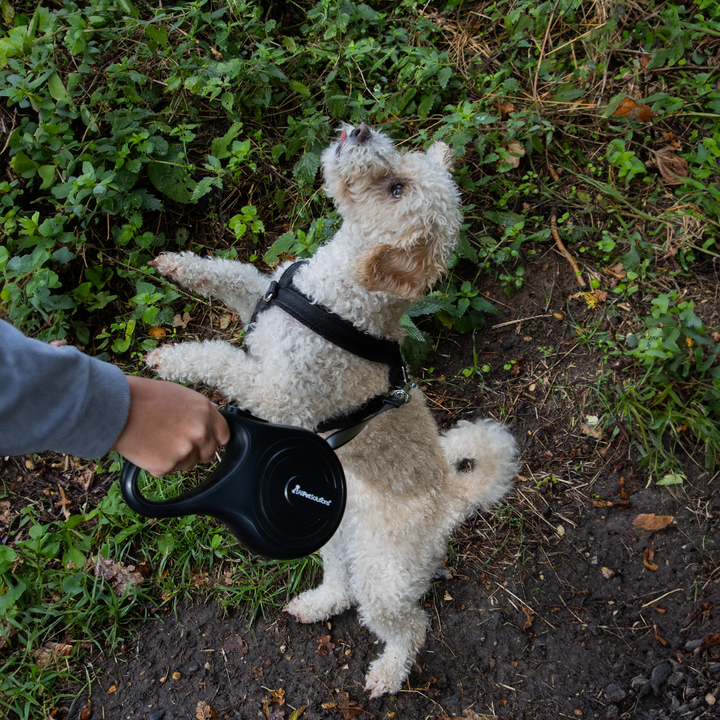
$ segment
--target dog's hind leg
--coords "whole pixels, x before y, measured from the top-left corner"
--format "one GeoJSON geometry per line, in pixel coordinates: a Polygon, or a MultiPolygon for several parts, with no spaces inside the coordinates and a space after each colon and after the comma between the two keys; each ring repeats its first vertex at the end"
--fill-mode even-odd
{"type": "Polygon", "coordinates": [[[262,274],[251,264],[217,258],[201,258],[190,252],[181,253],[164,253],[149,263],[163,275],[174,280],[184,287],[203,295],[217,297],[238,313],[242,323],[246,325],[250,322],[255,306],[269,286],[270,278],[262,274]]]}
{"type": "Polygon", "coordinates": [[[351,606],[354,600],[350,586],[350,579],[343,552],[342,526],[329,542],[320,552],[323,562],[323,582],[319,587],[302,593],[288,604],[284,610],[303,623],[311,623],[327,619],[342,612],[351,606]]]}
{"type": "MultiPolygon", "coordinates": [[[[361,605],[360,609],[362,622],[385,642],[384,654],[371,663],[367,674],[365,690],[371,692],[371,698],[375,698],[387,693],[393,694],[400,690],[409,673],[418,652],[424,643],[429,621],[427,614],[416,604],[402,607],[392,605],[393,599],[389,597],[375,599],[371,613],[364,613],[361,605]],[[380,602],[384,607],[377,607],[380,602]]],[[[391,594],[391,588],[382,588],[386,593],[391,594]]]]}

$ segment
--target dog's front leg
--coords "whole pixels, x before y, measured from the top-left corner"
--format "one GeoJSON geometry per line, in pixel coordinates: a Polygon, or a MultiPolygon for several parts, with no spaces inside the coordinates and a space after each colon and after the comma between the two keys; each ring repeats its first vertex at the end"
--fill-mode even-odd
{"type": "Polygon", "coordinates": [[[164,253],[149,263],[163,275],[172,279],[191,290],[206,296],[218,297],[238,314],[242,323],[246,325],[250,322],[255,306],[269,286],[270,279],[258,271],[253,265],[219,258],[201,258],[190,252],[164,253]]]}
{"type": "Polygon", "coordinates": [[[173,345],[165,345],[154,350],[145,357],[146,363],[153,368],[165,379],[195,383],[204,383],[219,390],[228,397],[244,406],[251,406],[258,373],[258,365],[246,353],[222,341],[213,340],[200,343],[192,342],[173,345]]]}
{"type": "Polygon", "coordinates": [[[323,582],[319,587],[302,593],[291,601],[283,610],[303,623],[311,623],[327,619],[342,612],[351,606],[353,598],[350,586],[350,579],[343,550],[344,546],[343,530],[342,524],[331,540],[320,551],[323,562],[323,582]]]}

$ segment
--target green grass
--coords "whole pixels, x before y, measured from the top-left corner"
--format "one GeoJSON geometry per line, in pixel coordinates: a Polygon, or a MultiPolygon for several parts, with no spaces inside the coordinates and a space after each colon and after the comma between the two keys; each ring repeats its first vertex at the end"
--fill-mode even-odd
{"type": "MultiPolygon", "coordinates": [[[[18,327],[44,340],[64,339],[137,372],[144,353],[157,344],[157,327],[169,330],[176,313],[199,314],[202,301],[168,286],[146,264],[160,250],[186,250],[272,265],[287,255],[310,256],[333,232],[340,220],[321,192],[318,157],[340,122],[380,124],[409,150],[442,139],[455,150],[456,177],[463,191],[465,222],[449,279],[405,316],[407,358],[420,368],[437,327],[470,334],[482,326],[493,309],[482,294],[483,277],[495,277],[510,295],[525,283],[526,267],[554,244],[549,218],[556,213],[559,236],[596,288],[609,292],[603,311],[612,316],[631,300],[638,315],[616,335],[590,324],[580,338],[600,353],[631,362],[600,389],[609,417],[629,434],[636,456],[654,479],[681,478],[681,450],[703,449],[706,469],[713,471],[719,453],[720,392],[717,329],[702,324],[700,308],[676,292],[708,259],[720,256],[720,193],[716,181],[720,151],[720,94],[712,61],[720,49],[718,3],[700,0],[694,4],[500,1],[396,2],[305,1],[276,6],[254,0],[177,2],[159,7],[125,0],[52,3],[0,0],[0,114],[8,133],[0,157],[9,170],[0,183],[0,305],[18,327]],[[614,114],[627,96],[649,107],[650,121],[614,114]],[[620,265],[624,276],[612,287],[603,268],[620,265]]],[[[94,511],[42,526],[30,508],[14,523],[10,545],[0,547],[0,632],[7,636],[0,701],[8,712],[27,718],[49,712],[58,681],[69,676],[84,644],[113,648],[145,614],[205,593],[256,612],[277,606],[316,572],[316,559],[287,564],[253,561],[216,523],[192,518],[150,523],[130,513],[114,488],[94,511]],[[149,579],[122,597],[84,565],[99,554],[125,566],[149,563],[149,579]],[[71,655],[43,667],[35,655],[47,642],[67,642],[71,655]]],[[[464,375],[477,383],[487,371],[477,358],[464,375]]],[[[153,492],[173,492],[173,481],[165,480],[153,492]]]]}

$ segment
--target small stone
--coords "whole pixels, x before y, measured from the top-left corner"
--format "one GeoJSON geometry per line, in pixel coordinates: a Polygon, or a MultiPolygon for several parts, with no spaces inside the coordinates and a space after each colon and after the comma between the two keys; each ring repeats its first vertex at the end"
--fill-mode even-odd
{"type": "Polygon", "coordinates": [[[716,699],[713,693],[709,693],[705,696],[705,700],[708,705],[713,706],[716,704],[716,699]]]}
{"type": "Polygon", "coordinates": [[[672,673],[672,664],[668,661],[659,664],[653,669],[651,677],[651,683],[653,691],[656,695],[659,695],[661,687],[665,683],[672,673]]]}
{"type": "Polygon", "coordinates": [[[165,710],[161,709],[158,709],[150,712],[146,715],[147,720],[162,720],[165,715],[165,710]]]}
{"type": "Polygon", "coordinates": [[[188,674],[192,674],[198,671],[199,667],[200,666],[196,663],[191,663],[186,669],[186,670],[188,674]]]}
{"type": "Polygon", "coordinates": [[[621,701],[626,698],[627,694],[619,685],[613,683],[607,686],[605,690],[605,695],[608,701],[612,703],[616,703],[621,701]]]}
{"type": "Polygon", "coordinates": [[[180,680],[182,676],[180,672],[177,671],[172,674],[173,681],[174,680],[180,680]]]}

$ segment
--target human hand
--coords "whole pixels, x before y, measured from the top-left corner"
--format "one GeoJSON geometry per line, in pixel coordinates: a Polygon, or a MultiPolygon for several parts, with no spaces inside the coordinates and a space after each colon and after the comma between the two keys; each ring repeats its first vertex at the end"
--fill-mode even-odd
{"type": "Polygon", "coordinates": [[[156,477],[160,477],[174,470],[189,470],[199,463],[208,462],[212,459],[216,449],[229,441],[230,433],[226,420],[206,397],[186,387],[170,382],[128,375],[126,377],[130,390],[130,408],[125,427],[112,448],[128,460],[156,477]]]}

